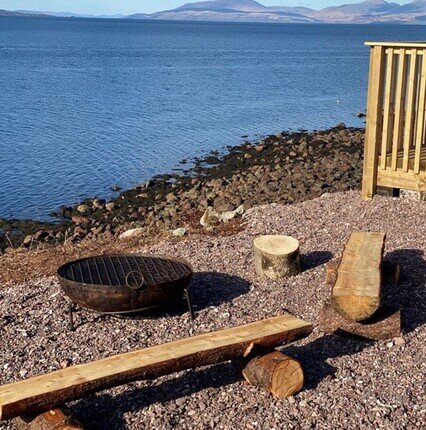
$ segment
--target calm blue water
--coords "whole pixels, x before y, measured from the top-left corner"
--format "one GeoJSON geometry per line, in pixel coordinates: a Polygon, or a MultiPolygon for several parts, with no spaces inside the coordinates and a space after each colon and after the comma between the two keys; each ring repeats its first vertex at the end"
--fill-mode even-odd
{"type": "Polygon", "coordinates": [[[368,49],[362,45],[365,40],[391,39],[410,40],[426,39],[426,27],[244,24],[151,22],[123,20],[2,18],[0,24],[0,217],[43,218],[62,204],[70,204],[90,196],[110,197],[110,185],[130,187],[155,174],[170,171],[179,160],[240,143],[242,135],[255,136],[288,129],[328,127],[342,121],[355,126],[364,125],[353,114],[365,108],[368,49]]]}

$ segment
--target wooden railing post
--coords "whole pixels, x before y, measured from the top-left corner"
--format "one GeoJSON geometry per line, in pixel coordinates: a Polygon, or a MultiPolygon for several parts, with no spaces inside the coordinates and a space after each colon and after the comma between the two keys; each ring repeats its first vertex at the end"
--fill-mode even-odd
{"type": "Polygon", "coordinates": [[[385,61],[385,48],[381,46],[372,46],[370,54],[370,63],[368,89],[367,114],[367,119],[365,140],[364,163],[362,187],[362,196],[364,200],[372,199],[376,191],[377,181],[378,158],[381,138],[383,117],[383,89],[384,81],[383,76],[385,61]]]}

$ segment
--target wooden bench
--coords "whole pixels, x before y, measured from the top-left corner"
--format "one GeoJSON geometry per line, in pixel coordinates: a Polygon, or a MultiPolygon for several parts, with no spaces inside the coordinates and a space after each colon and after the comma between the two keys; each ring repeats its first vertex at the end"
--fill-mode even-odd
{"type": "Polygon", "coordinates": [[[401,314],[399,309],[381,306],[381,290],[382,284],[391,283],[398,284],[400,269],[399,265],[383,261],[383,255],[386,233],[364,233],[360,232],[352,234],[344,249],[341,260],[326,265],[326,283],[332,286],[331,301],[324,304],[320,317],[320,327],[322,331],[329,333],[344,332],[374,340],[387,339],[399,336],[401,328],[401,314]]]}

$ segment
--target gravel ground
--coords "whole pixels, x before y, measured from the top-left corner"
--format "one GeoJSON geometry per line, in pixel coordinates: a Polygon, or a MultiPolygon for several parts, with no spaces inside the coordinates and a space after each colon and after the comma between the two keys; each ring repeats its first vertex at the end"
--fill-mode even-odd
{"type": "MultiPolygon", "coordinates": [[[[0,383],[7,383],[73,364],[174,340],[190,335],[250,322],[287,311],[315,323],[314,333],[308,338],[283,348],[284,352],[301,360],[306,373],[305,388],[294,397],[280,401],[242,381],[237,365],[229,363],[192,370],[148,382],[139,382],[103,392],[70,405],[74,413],[91,429],[336,429],[415,429],[426,428],[425,358],[426,348],[426,268],[424,254],[426,247],[426,203],[378,197],[372,202],[362,202],[357,191],[329,195],[291,206],[270,205],[258,207],[248,212],[245,231],[230,237],[187,238],[175,245],[164,241],[148,250],[186,258],[194,264],[193,299],[198,316],[192,324],[185,308],[155,318],[130,320],[96,316],[86,311],[79,311],[76,317],[78,328],[74,333],[67,331],[66,302],[54,278],[42,279],[0,291],[0,383]],[[322,334],[316,326],[322,303],[331,294],[324,281],[324,262],[338,255],[353,230],[387,231],[386,258],[402,264],[402,278],[399,287],[386,286],[383,293],[385,301],[399,304],[403,310],[403,338],[375,343],[352,338],[322,334]],[[303,254],[304,273],[285,282],[259,279],[255,274],[251,246],[255,235],[273,233],[292,235],[300,240],[303,254]]],[[[13,429],[12,423],[2,423],[0,429],[13,429]]]]}

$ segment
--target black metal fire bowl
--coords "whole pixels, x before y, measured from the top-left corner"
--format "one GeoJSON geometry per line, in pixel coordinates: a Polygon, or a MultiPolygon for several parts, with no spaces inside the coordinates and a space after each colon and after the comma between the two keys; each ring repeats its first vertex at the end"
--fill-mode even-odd
{"type": "Polygon", "coordinates": [[[117,254],[92,257],[76,260],[65,264],[58,269],[57,274],[61,287],[72,303],[105,314],[124,314],[139,313],[151,309],[163,307],[170,303],[186,298],[191,315],[193,319],[192,309],[189,297],[189,286],[193,273],[192,267],[187,261],[158,255],[136,254],[117,254]]]}

